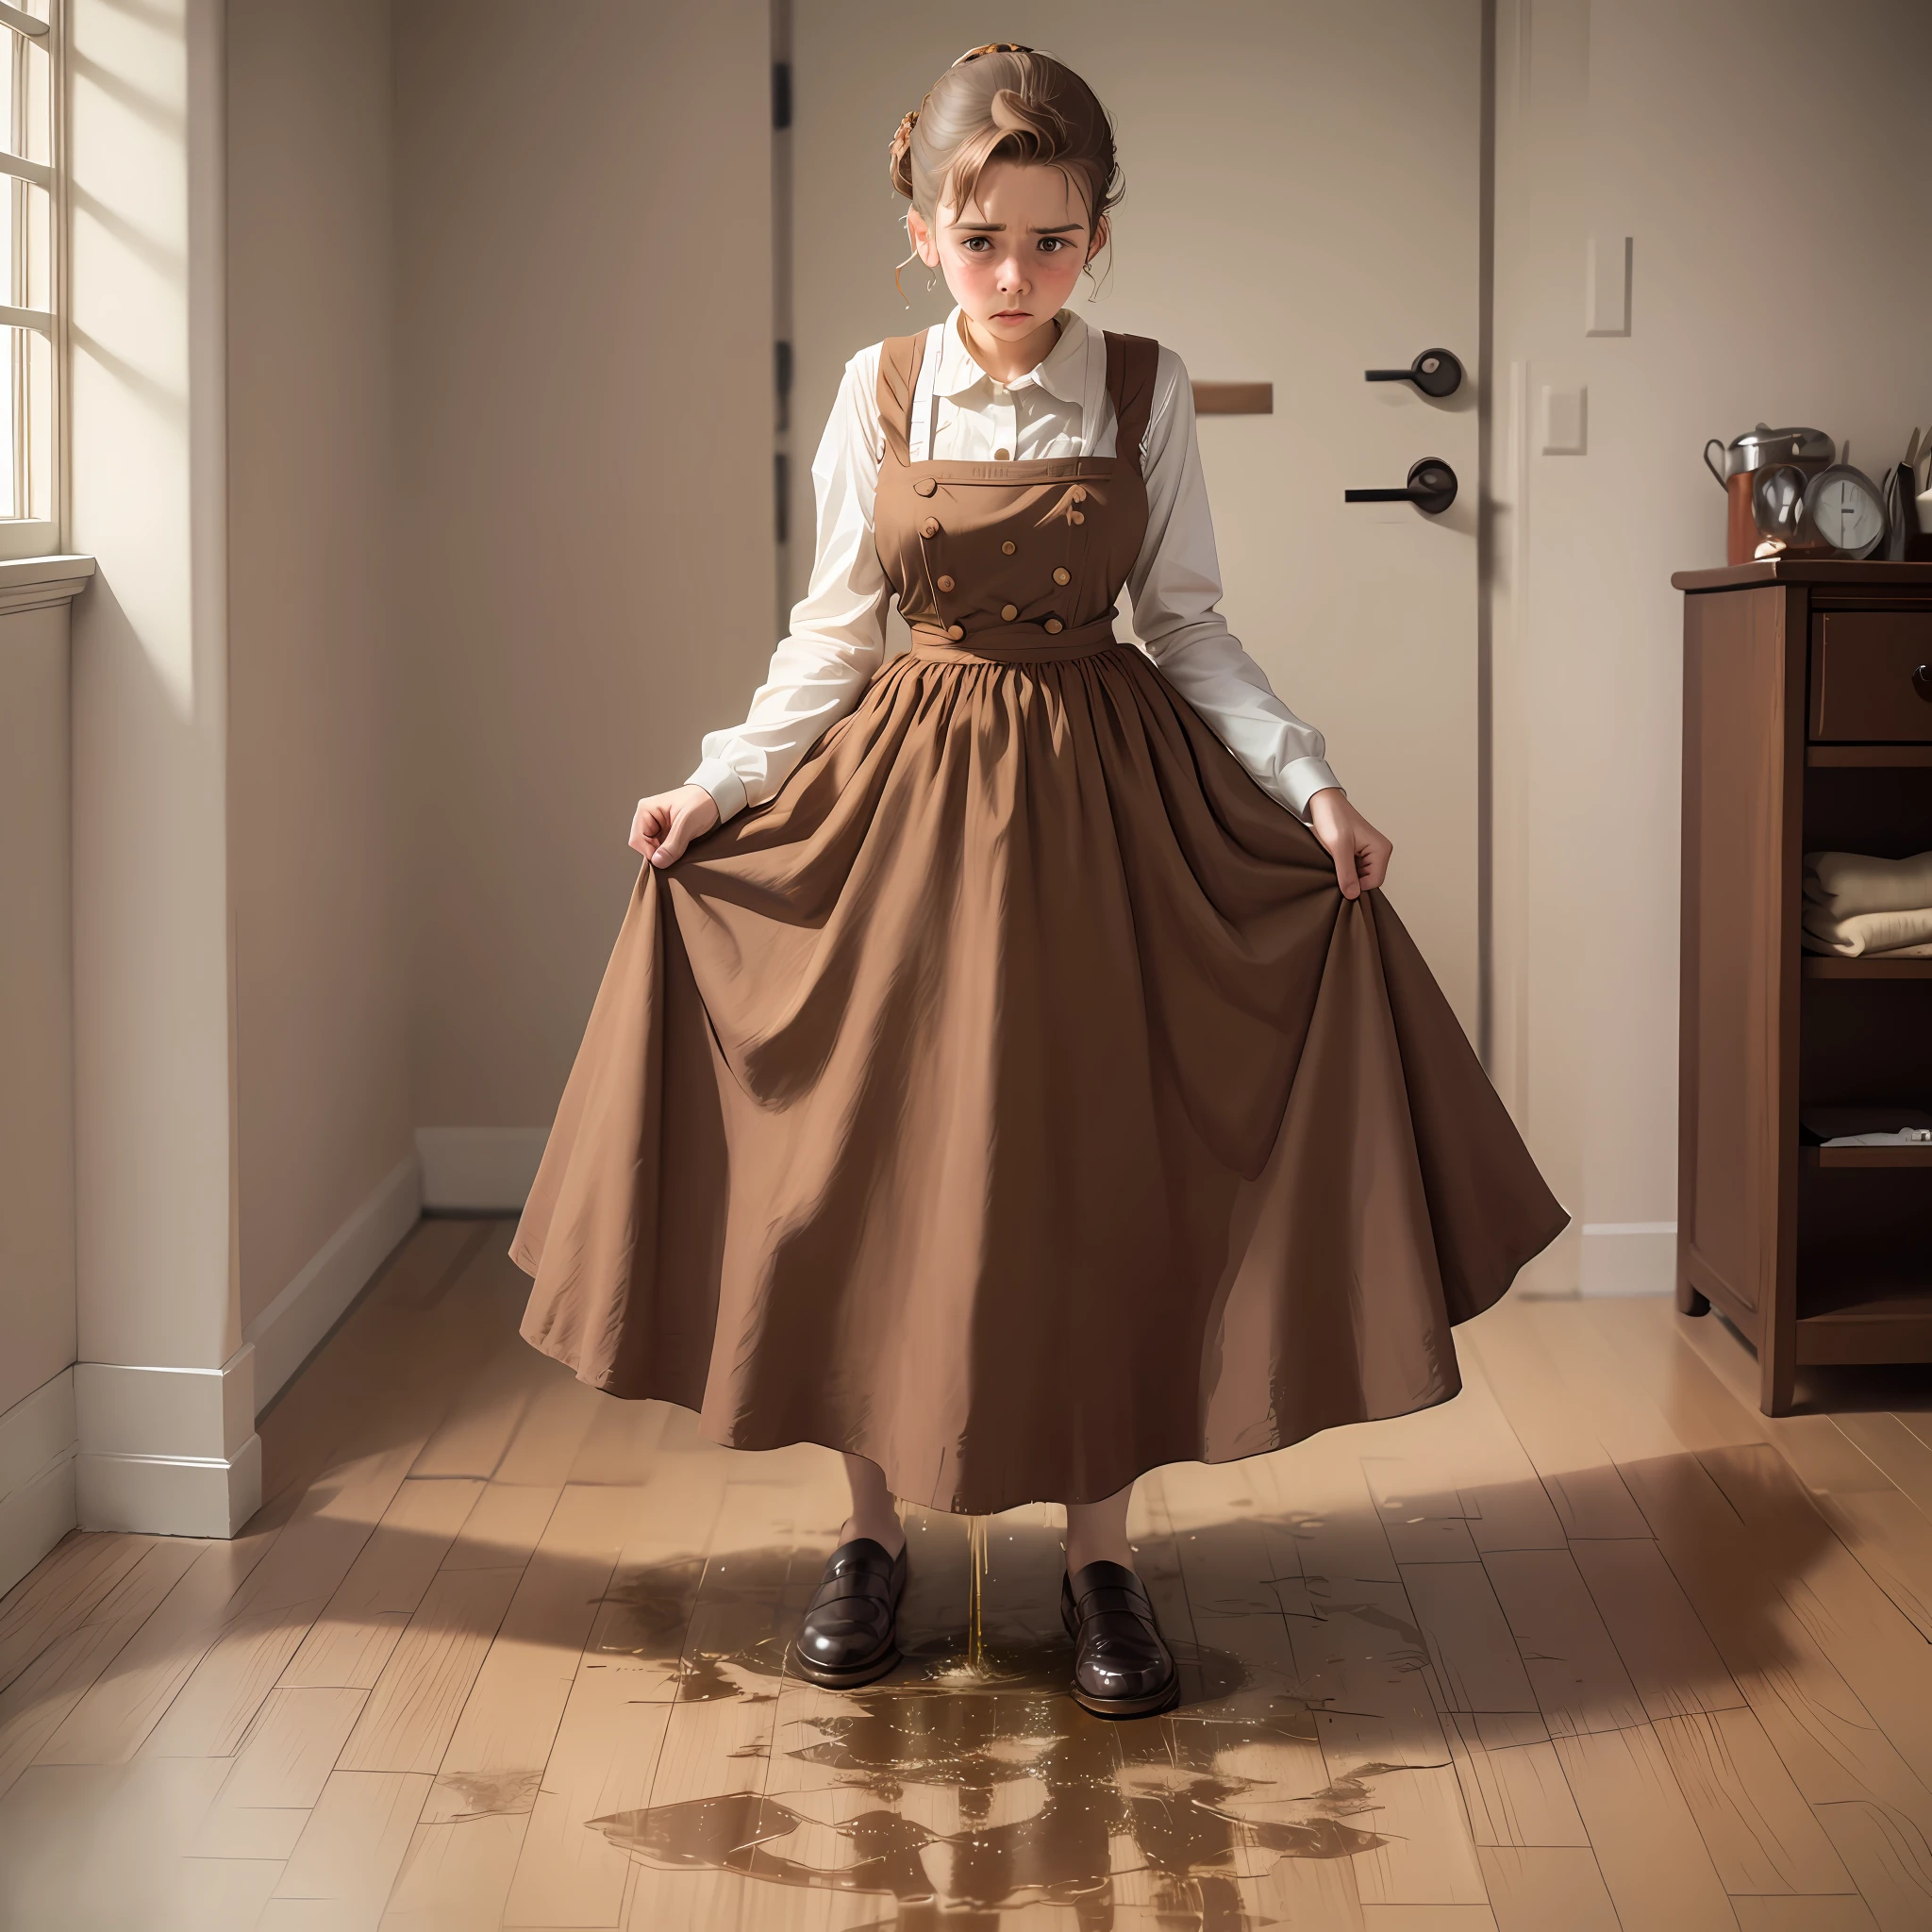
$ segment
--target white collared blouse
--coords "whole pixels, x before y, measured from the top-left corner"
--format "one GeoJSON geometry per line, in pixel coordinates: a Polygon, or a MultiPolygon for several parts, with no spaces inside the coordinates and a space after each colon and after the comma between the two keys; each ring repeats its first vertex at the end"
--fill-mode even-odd
{"type": "MultiPolygon", "coordinates": [[[[876,397],[880,344],[851,358],[813,463],[819,541],[810,581],[741,725],[705,734],[692,781],[711,791],[723,821],[773,796],[813,742],[853,706],[885,658],[889,584],[875,547],[873,507],[884,444],[876,397]]],[[[1162,345],[1141,458],[1148,500],[1147,536],[1127,582],[1136,629],[1147,654],[1262,788],[1303,820],[1313,792],[1339,783],[1325,761],[1323,734],[1287,708],[1219,614],[1222,584],[1196,433],[1191,383],[1178,355],[1162,345]]],[[[909,453],[912,460],[1020,461],[1115,454],[1116,419],[1107,389],[1105,334],[1063,309],[1059,340],[1039,365],[1008,385],[993,379],[969,355],[958,308],[929,335],[913,400],[909,453]]]]}

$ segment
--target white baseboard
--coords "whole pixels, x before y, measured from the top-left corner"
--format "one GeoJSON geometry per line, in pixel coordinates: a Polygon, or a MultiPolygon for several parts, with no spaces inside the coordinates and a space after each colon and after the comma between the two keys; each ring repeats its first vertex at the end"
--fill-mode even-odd
{"type": "Polygon", "coordinates": [[[415,1138],[422,1164],[422,1204],[425,1210],[514,1213],[523,1210],[550,1132],[547,1127],[418,1127],[415,1138]]]}
{"type": "Polygon", "coordinates": [[[1675,1222],[1586,1224],[1582,1226],[1581,1294],[1586,1297],[1609,1297],[1672,1293],[1675,1284],[1677,1233],[1675,1222]]]}
{"type": "Polygon", "coordinates": [[[80,1453],[75,1463],[76,1504],[82,1528],[220,1539],[231,1538],[261,1504],[261,1446],[258,1435],[250,1434],[231,1457],[210,1457],[80,1453]]]}
{"type": "Polygon", "coordinates": [[[75,1460],[77,1443],[74,1374],[70,1366],[0,1414],[0,1594],[9,1590],[77,1523],[75,1460]]]}
{"type": "Polygon", "coordinates": [[[255,1347],[255,1394],[257,1413],[275,1395],[339,1319],[417,1221],[422,1206],[419,1160],[413,1151],[377,1185],[286,1288],[248,1324],[244,1339],[255,1347]]]}

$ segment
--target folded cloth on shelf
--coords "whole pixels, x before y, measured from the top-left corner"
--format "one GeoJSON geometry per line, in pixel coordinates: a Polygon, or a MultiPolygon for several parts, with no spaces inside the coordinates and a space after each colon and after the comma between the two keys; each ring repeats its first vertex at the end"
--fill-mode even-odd
{"type": "Polygon", "coordinates": [[[1834,918],[1932,908],[1932,851],[1895,860],[1862,854],[1815,850],[1805,855],[1805,897],[1834,918]]]}
{"type": "Polygon", "coordinates": [[[1932,955],[1932,904],[1906,909],[1875,910],[1835,916],[1817,902],[1807,901],[1802,913],[1807,948],[1850,958],[1874,957],[1921,957],[1932,955]]]}
{"type": "Polygon", "coordinates": [[[1833,1145],[1862,1144],[1921,1144],[1932,1142],[1932,1113],[1915,1107],[1879,1103],[1853,1105],[1802,1106],[1799,1112],[1800,1134],[1807,1142],[1833,1145]]]}

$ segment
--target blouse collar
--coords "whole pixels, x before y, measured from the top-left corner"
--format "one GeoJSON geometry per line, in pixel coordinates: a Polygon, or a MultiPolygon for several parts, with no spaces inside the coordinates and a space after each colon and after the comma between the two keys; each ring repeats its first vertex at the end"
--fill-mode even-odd
{"type": "MultiPolygon", "coordinates": [[[[1006,387],[1013,391],[1036,384],[1059,400],[1080,408],[1086,404],[1090,388],[1088,361],[1091,330],[1075,310],[1060,309],[1061,331],[1058,341],[1039,364],[1006,387]]],[[[980,385],[993,380],[970,355],[961,333],[962,308],[956,305],[942,326],[939,364],[934,382],[935,392],[951,400],[980,385]]]]}

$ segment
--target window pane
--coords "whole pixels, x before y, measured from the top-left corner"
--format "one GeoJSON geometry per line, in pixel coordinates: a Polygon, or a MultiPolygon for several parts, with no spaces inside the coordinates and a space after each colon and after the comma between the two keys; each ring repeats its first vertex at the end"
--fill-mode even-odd
{"type": "Polygon", "coordinates": [[[0,146],[10,152],[20,153],[19,139],[23,129],[24,91],[28,68],[23,37],[8,29],[0,34],[0,146]]]}
{"type": "Polygon", "coordinates": [[[21,268],[19,306],[48,311],[53,306],[51,195],[45,190],[25,184],[15,203],[24,198],[25,218],[20,241],[21,268]]]}
{"type": "MultiPolygon", "coordinates": [[[[12,151],[49,165],[53,159],[51,140],[52,62],[45,42],[9,34],[19,51],[16,59],[24,56],[24,72],[17,100],[21,133],[25,143],[12,151]]],[[[44,15],[45,0],[37,5],[27,0],[26,10],[44,15]]]]}
{"type": "Polygon", "coordinates": [[[54,346],[48,338],[36,331],[17,331],[25,348],[25,449],[23,466],[25,472],[24,514],[36,519],[50,519],[56,514],[53,499],[55,410],[54,406],[54,346]]]}
{"type": "Polygon", "coordinates": [[[0,381],[0,518],[12,519],[25,513],[18,501],[18,487],[22,477],[14,454],[21,445],[16,431],[19,425],[28,375],[25,343],[28,331],[0,329],[0,349],[5,355],[5,379],[0,381]]]}

